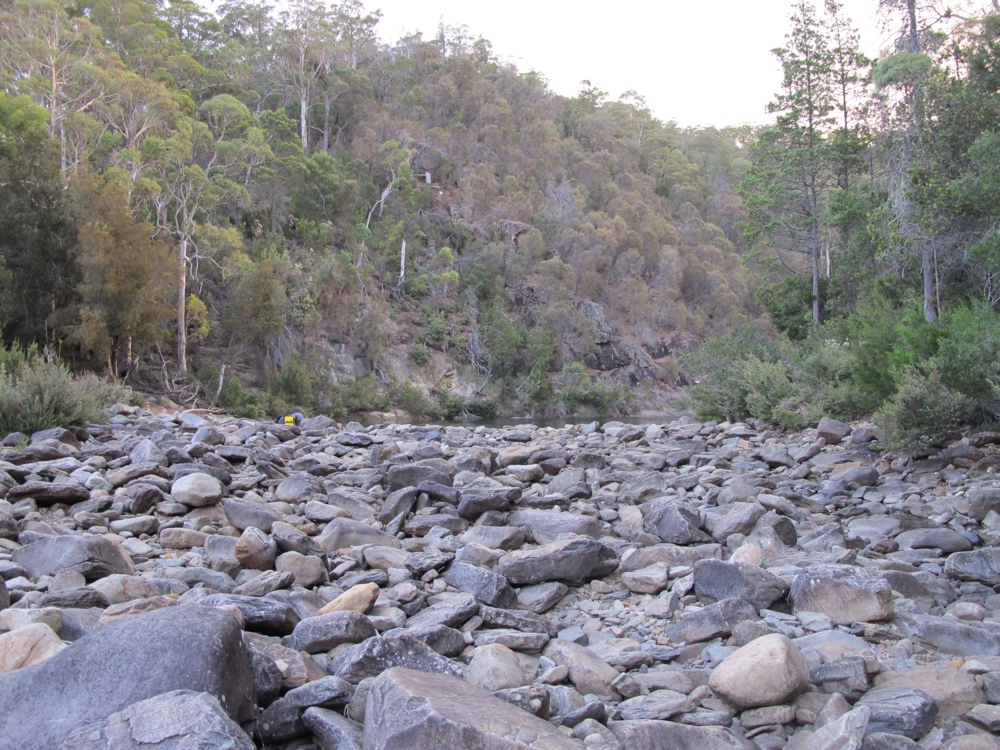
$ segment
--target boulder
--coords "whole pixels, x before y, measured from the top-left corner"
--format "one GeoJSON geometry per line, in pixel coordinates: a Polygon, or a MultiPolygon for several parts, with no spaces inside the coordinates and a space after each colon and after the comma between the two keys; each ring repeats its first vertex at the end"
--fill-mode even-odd
{"type": "Polygon", "coordinates": [[[59,750],[148,750],[152,747],[172,747],[225,748],[229,750],[254,750],[254,744],[240,726],[227,715],[214,695],[187,690],[174,690],[133,704],[101,720],[76,729],[63,741],[59,750]]]}
{"type": "Polygon", "coordinates": [[[837,625],[848,625],[854,622],[872,622],[890,619],[894,612],[891,586],[885,579],[866,570],[846,565],[821,564],[807,567],[797,575],[791,587],[789,598],[795,611],[819,612],[828,615],[837,625]]]}
{"type": "Polygon", "coordinates": [[[35,577],[46,575],[55,575],[63,571],[76,571],[89,580],[97,579],[114,574],[135,574],[134,566],[130,557],[115,543],[102,537],[87,535],[62,535],[44,538],[26,545],[14,551],[11,559],[35,577]]]}
{"type": "Polygon", "coordinates": [[[788,593],[788,585],[784,580],[753,564],[740,562],[726,562],[719,560],[710,559],[697,562],[694,566],[694,590],[700,601],[710,603],[732,598],[745,600],[758,610],[770,607],[775,602],[783,598],[788,593]]]}
{"type": "Polygon", "coordinates": [[[366,750],[464,750],[472,748],[496,750],[583,750],[583,743],[565,736],[549,723],[459,679],[445,675],[429,675],[407,669],[393,668],[383,673],[372,684],[366,703],[364,746],[366,750]]]}
{"type": "Polygon", "coordinates": [[[769,634],[756,639],[727,656],[712,673],[707,685],[718,695],[739,710],[782,704],[794,699],[811,681],[806,661],[796,646],[785,636],[778,634],[769,634]]]}
{"type": "Polygon", "coordinates": [[[241,722],[253,715],[253,679],[238,620],[228,613],[206,607],[176,606],[121,620],[91,632],[41,664],[0,676],[0,733],[6,750],[30,750],[59,746],[72,731],[84,725],[102,720],[133,704],[172,690],[187,690],[210,693],[217,698],[228,716],[241,722]]]}
{"type": "Polygon", "coordinates": [[[496,570],[512,584],[518,585],[560,580],[579,583],[588,579],[606,575],[617,569],[619,561],[618,554],[611,548],[594,540],[582,538],[577,538],[555,542],[532,549],[510,552],[501,559],[496,570]]]}
{"type": "Polygon", "coordinates": [[[217,504],[221,501],[225,491],[221,481],[207,473],[195,472],[181,476],[175,480],[171,486],[171,495],[176,501],[192,507],[203,507],[217,504]]]}

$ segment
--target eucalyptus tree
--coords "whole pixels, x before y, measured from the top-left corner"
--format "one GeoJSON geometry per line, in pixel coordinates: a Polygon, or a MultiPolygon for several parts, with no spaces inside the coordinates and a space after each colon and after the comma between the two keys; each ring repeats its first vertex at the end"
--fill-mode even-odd
{"type": "Polygon", "coordinates": [[[249,193],[245,187],[248,163],[257,158],[266,146],[257,135],[250,112],[247,107],[230,95],[220,95],[205,103],[201,111],[204,121],[183,117],[168,138],[148,138],[145,147],[151,166],[149,171],[156,185],[152,200],[159,228],[173,237],[177,244],[177,373],[183,377],[187,372],[187,280],[189,275],[197,279],[200,263],[210,260],[202,253],[195,240],[197,224],[206,214],[218,213],[227,206],[241,206],[249,203],[249,193]]]}
{"type": "MultiPolygon", "coordinates": [[[[63,4],[54,0],[15,0],[0,6],[0,62],[8,80],[8,89],[13,93],[27,94],[38,104],[48,110],[48,132],[60,145],[60,168],[65,173],[71,166],[71,155],[85,149],[71,147],[69,142],[74,135],[74,126],[110,94],[107,82],[108,70],[117,66],[113,56],[102,46],[100,30],[85,17],[69,15],[63,4]]],[[[82,137],[88,128],[77,128],[77,135],[82,137]]]]}
{"type": "Polygon", "coordinates": [[[792,27],[785,46],[772,51],[781,63],[783,74],[782,88],[767,108],[775,117],[774,124],[763,129],[752,147],[752,165],[740,189],[749,211],[744,230],[751,241],[766,237],[777,249],[802,253],[809,259],[812,276],[812,317],[815,324],[820,323],[820,259],[824,219],[831,182],[831,150],[828,134],[833,125],[836,102],[833,74],[836,62],[827,42],[826,26],[809,0],[800,0],[793,6],[792,27]]]}

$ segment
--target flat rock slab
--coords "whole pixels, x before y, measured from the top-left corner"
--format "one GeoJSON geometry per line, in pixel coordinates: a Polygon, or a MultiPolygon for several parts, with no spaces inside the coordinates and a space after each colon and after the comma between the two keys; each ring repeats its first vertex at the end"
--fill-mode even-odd
{"type": "Polygon", "coordinates": [[[609,722],[608,726],[622,746],[634,750],[644,750],[656,748],[668,748],[672,750],[754,750],[755,746],[724,727],[716,726],[698,727],[668,721],[648,720],[609,722]]]}
{"type": "Polygon", "coordinates": [[[792,584],[789,597],[795,611],[819,612],[828,615],[837,625],[848,625],[854,622],[873,622],[891,618],[894,611],[891,586],[884,578],[872,575],[869,571],[846,565],[821,564],[807,567],[797,576],[792,584]]]}
{"type": "Polygon", "coordinates": [[[90,580],[97,579],[113,574],[134,574],[135,570],[130,557],[113,542],[98,536],[67,535],[44,538],[15,550],[12,556],[13,561],[27,570],[32,576],[53,575],[65,571],[74,571],[80,573],[90,580]]]}
{"type": "Polygon", "coordinates": [[[441,675],[431,675],[395,667],[381,674],[373,684],[367,698],[364,745],[367,750],[583,750],[585,744],[565,736],[549,723],[457,678],[441,675]]]}
{"type": "Polygon", "coordinates": [[[552,542],[537,548],[508,553],[498,563],[497,572],[504,576],[511,584],[518,585],[560,580],[578,582],[612,573],[619,565],[619,556],[613,549],[594,540],[583,538],[552,542]]]}
{"type": "Polygon", "coordinates": [[[176,606],[129,618],[95,630],[41,664],[0,676],[0,729],[4,750],[35,750],[59,746],[72,731],[84,725],[99,722],[137,702],[176,689],[214,694],[229,717],[241,722],[252,716],[254,696],[253,678],[237,617],[209,607],[176,606]]]}

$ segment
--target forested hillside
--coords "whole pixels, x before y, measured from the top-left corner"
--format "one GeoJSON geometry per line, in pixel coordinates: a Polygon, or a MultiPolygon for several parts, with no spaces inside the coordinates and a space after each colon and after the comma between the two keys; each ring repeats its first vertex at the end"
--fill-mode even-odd
{"type": "Polygon", "coordinates": [[[774,51],[785,75],[769,108],[774,123],[760,130],[747,150],[751,164],[740,189],[748,217],[740,229],[753,248],[747,256],[764,280],[756,295],[780,336],[767,325],[744,326],[711,343],[688,361],[701,382],[691,391],[702,416],[756,417],[798,428],[826,415],[850,420],[874,412],[881,439],[902,446],[928,439],[941,441],[960,424],[994,422],[1000,417],[1000,320],[995,311],[1000,291],[1000,14],[917,5],[913,0],[890,0],[880,3],[883,19],[894,40],[877,61],[859,53],[856,35],[833,1],[819,8],[805,1],[794,4],[786,46],[774,51]]]}
{"type": "Polygon", "coordinates": [[[628,412],[655,400],[659,389],[690,381],[694,409],[703,417],[760,419],[798,428],[826,415],[849,419],[874,413],[889,443],[942,436],[959,423],[997,420],[1000,324],[1000,14],[888,0],[878,6],[892,40],[875,61],[862,54],[854,26],[835,1],[792,4],[786,45],[773,51],[782,72],[764,127],[685,129],[657,120],[634,90],[613,97],[584,81],[575,98],[550,92],[542,72],[519,71],[461,26],[384,42],[375,8],[304,0],[278,8],[246,1],[207,7],[185,2],[0,0],[0,320],[5,345],[38,345],[82,368],[102,371],[188,403],[212,404],[257,417],[294,407],[339,414],[400,408],[415,416],[628,412]]]}
{"type": "Polygon", "coordinates": [[[386,44],[377,36],[379,12],[352,1],[299,0],[279,9],[257,2],[224,2],[212,10],[190,2],[3,0],[0,4],[0,315],[4,342],[43,343],[77,363],[256,416],[293,406],[338,413],[401,406],[412,413],[440,415],[627,409],[634,384],[675,384],[680,374],[677,352],[756,317],[753,277],[743,262],[742,203],[737,191],[748,165],[740,145],[749,132],[682,129],[654,118],[634,91],[611,97],[584,82],[576,98],[556,96],[541,75],[500,62],[486,39],[471,39],[463,27],[441,27],[433,39],[418,34],[386,44]]]}

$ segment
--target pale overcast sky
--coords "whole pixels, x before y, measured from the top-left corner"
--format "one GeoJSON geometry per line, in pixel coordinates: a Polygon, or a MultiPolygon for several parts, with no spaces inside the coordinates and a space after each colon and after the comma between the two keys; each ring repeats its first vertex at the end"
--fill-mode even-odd
{"type": "MultiPolygon", "coordinates": [[[[441,17],[447,25],[467,25],[470,35],[490,40],[497,55],[523,71],[534,70],[542,74],[555,92],[572,96],[580,90],[580,80],[587,79],[614,98],[632,88],[644,97],[653,113],[662,120],[674,120],[683,126],[758,123],[768,120],[764,109],[780,85],[780,67],[769,50],[784,44],[792,0],[716,0],[707,3],[682,0],[595,2],[589,0],[573,3],[550,0],[505,0],[501,2],[470,2],[466,0],[365,0],[366,7],[383,11],[379,29],[384,40],[392,43],[407,32],[422,31],[425,39],[434,37],[441,17]]],[[[863,49],[872,56],[889,38],[876,24],[877,0],[842,0],[846,14],[860,31],[863,49]]]]}

